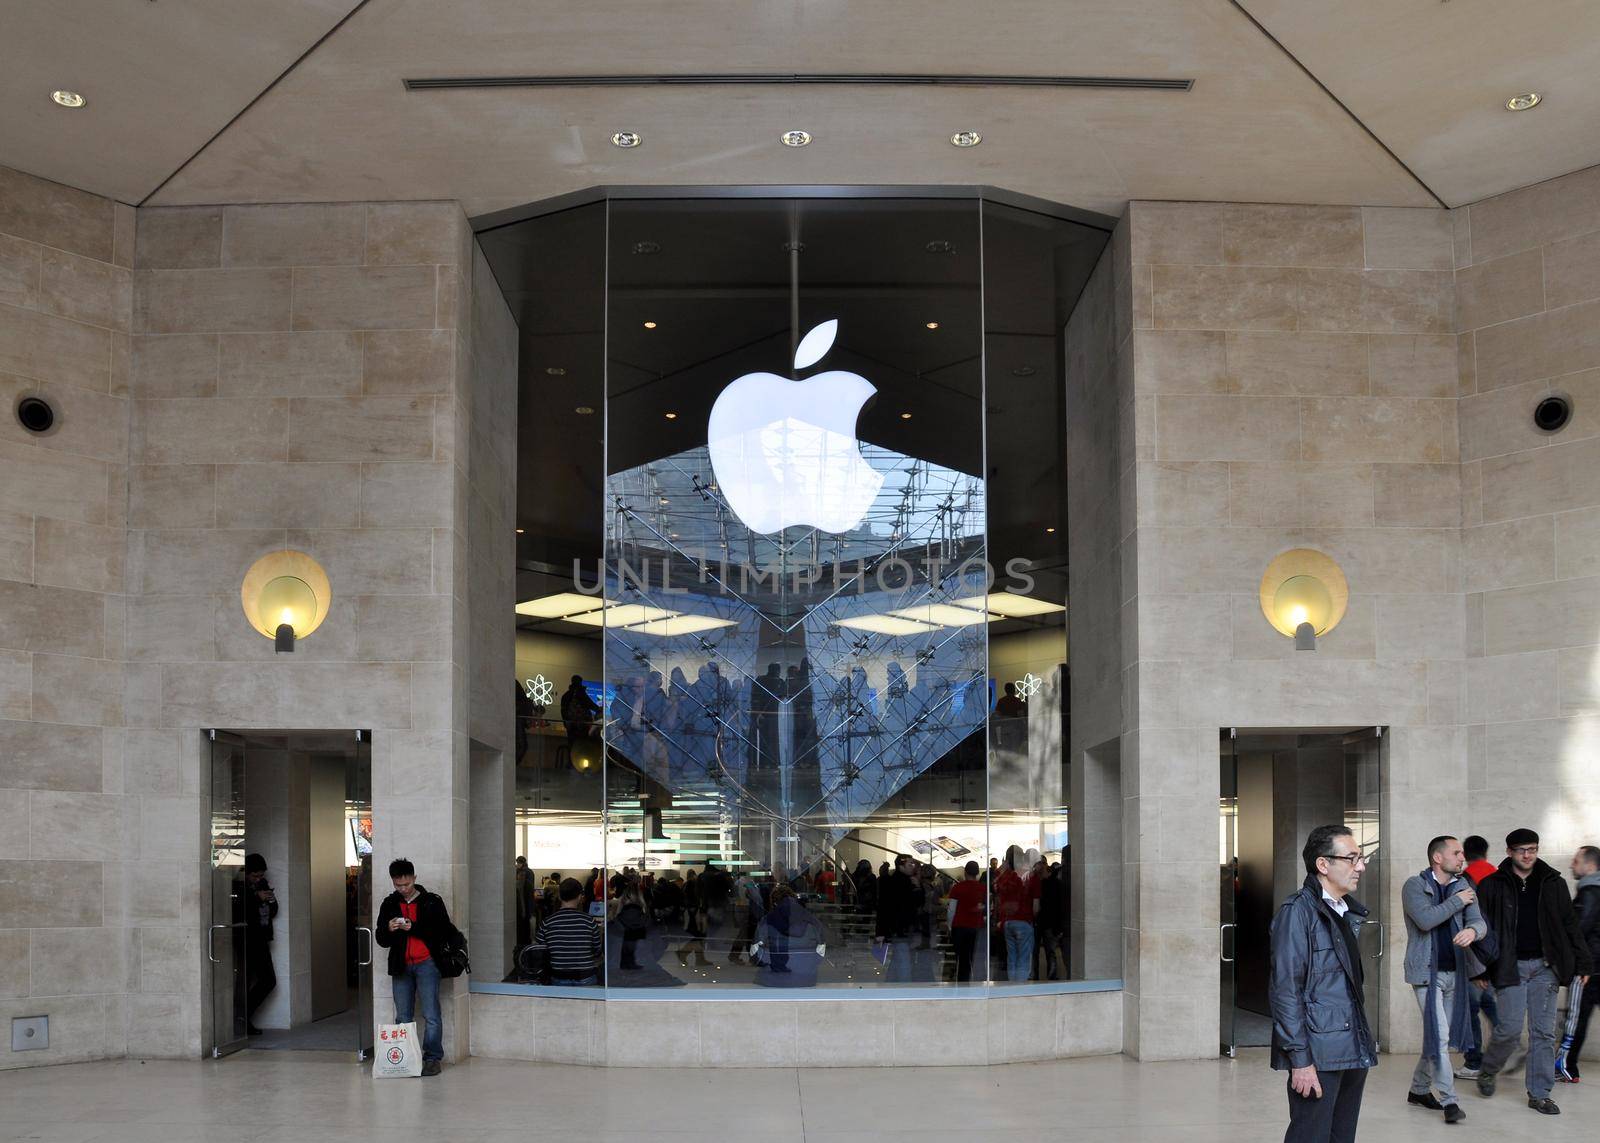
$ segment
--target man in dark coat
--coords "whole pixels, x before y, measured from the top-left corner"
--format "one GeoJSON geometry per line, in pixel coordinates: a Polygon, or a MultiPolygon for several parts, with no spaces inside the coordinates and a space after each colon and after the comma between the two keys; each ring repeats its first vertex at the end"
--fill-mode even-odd
{"type": "Polygon", "coordinates": [[[1353,1143],[1367,1070],[1377,1065],[1376,1044],[1364,1011],[1363,970],[1356,939],[1369,910],[1351,895],[1367,862],[1349,829],[1337,824],[1313,829],[1302,852],[1307,876],[1302,888],[1283,903],[1271,925],[1271,966],[1268,997],[1273,1019],[1271,1067],[1289,1071],[1290,1122],[1285,1143],[1353,1143]]]}
{"type": "Polygon", "coordinates": [[[423,1077],[440,1075],[443,1054],[442,1013],[440,998],[442,952],[453,928],[443,899],[415,882],[415,868],[409,860],[399,859],[392,862],[389,869],[394,891],[382,901],[375,931],[376,944],[388,949],[388,974],[392,979],[396,1024],[412,1023],[418,999],[426,1026],[423,1037],[423,1077]]]}
{"type": "Polygon", "coordinates": [[[1570,983],[1581,993],[1593,966],[1564,877],[1538,857],[1539,835],[1524,827],[1506,835],[1507,858],[1477,887],[1481,912],[1497,938],[1498,954],[1479,981],[1495,988],[1499,1016],[1477,1080],[1479,1094],[1487,1098],[1495,1093],[1496,1077],[1520,1042],[1525,1018],[1529,1040],[1526,1080],[1529,1108],[1551,1116],[1561,1111],[1550,1096],[1554,1081],[1556,1000],[1559,988],[1570,983]]]}

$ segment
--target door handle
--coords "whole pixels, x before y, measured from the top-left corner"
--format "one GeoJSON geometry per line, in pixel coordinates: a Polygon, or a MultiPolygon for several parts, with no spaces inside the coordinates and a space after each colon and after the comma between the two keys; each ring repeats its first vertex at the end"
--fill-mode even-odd
{"type": "Polygon", "coordinates": [[[372,966],[373,960],[374,936],[373,929],[366,927],[357,927],[357,932],[366,934],[367,942],[367,949],[365,959],[358,961],[358,965],[362,967],[372,966]]]}
{"type": "Polygon", "coordinates": [[[1226,946],[1225,934],[1227,930],[1235,930],[1235,937],[1236,935],[1237,923],[1222,923],[1219,927],[1219,957],[1223,963],[1234,963],[1235,958],[1225,954],[1224,950],[1226,946]]]}
{"type": "Polygon", "coordinates": [[[1376,960],[1381,959],[1385,956],[1386,934],[1386,929],[1384,925],[1381,921],[1373,921],[1369,923],[1377,928],[1378,932],[1378,941],[1377,952],[1370,959],[1376,960]]]}
{"type": "Polygon", "coordinates": [[[230,928],[231,926],[227,924],[212,924],[207,931],[207,958],[210,963],[220,963],[216,958],[214,954],[214,935],[217,930],[230,928]]]}

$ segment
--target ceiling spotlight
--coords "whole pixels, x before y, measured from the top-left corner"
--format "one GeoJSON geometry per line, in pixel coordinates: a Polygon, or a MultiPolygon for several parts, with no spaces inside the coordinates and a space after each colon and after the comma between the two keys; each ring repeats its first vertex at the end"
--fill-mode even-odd
{"type": "Polygon", "coordinates": [[[789,147],[803,147],[809,145],[814,137],[806,130],[792,130],[784,133],[781,137],[782,144],[789,147]]]}
{"type": "Polygon", "coordinates": [[[1056,532],[1056,528],[1053,526],[1048,526],[1045,530],[1048,534],[1052,534],[1056,532]]]}
{"type": "Polygon", "coordinates": [[[587,406],[577,406],[575,409],[575,413],[579,415],[592,415],[595,411],[593,407],[587,406]]]}
{"type": "Polygon", "coordinates": [[[926,323],[926,328],[930,330],[936,330],[940,327],[940,323],[936,321],[931,321],[926,323]]]}
{"type": "Polygon", "coordinates": [[[525,530],[521,528],[517,528],[515,531],[517,535],[523,535],[525,530]]]}
{"type": "Polygon", "coordinates": [[[630,149],[640,146],[642,142],[642,137],[638,132],[623,131],[612,134],[611,141],[614,146],[625,149],[630,149]]]}
{"type": "Polygon", "coordinates": [[[645,240],[634,243],[632,247],[632,253],[635,255],[645,256],[652,255],[659,253],[661,249],[660,244],[653,241],[645,240]]]}
{"type": "Polygon", "coordinates": [[[552,366],[553,367],[546,367],[545,372],[551,376],[564,376],[567,372],[565,368],[552,366]]]}
{"type": "Polygon", "coordinates": [[[657,323],[652,320],[647,320],[643,322],[643,326],[645,329],[652,330],[657,328],[657,323]]]}
{"type": "Polygon", "coordinates": [[[960,131],[953,134],[950,138],[952,145],[961,148],[969,148],[978,145],[982,140],[980,133],[973,131],[960,131]]]}
{"type": "Polygon", "coordinates": [[[51,93],[52,100],[65,108],[82,108],[86,102],[85,98],[79,93],[68,90],[56,90],[51,93]]]}
{"type": "Polygon", "coordinates": [[[900,419],[904,420],[908,420],[912,418],[913,414],[909,412],[902,412],[900,415],[900,419]]]}
{"type": "Polygon", "coordinates": [[[665,418],[669,420],[674,420],[678,418],[678,413],[669,411],[664,414],[665,418]]]}
{"type": "Polygon", "coordinates": [[[1541,95],[1535,91],[1514,96],[1507,100],[1506,105],[1507,109],[1513,111],[1522,111],[1530,109],[1540,104],[1542,100],[1541,95]]]}

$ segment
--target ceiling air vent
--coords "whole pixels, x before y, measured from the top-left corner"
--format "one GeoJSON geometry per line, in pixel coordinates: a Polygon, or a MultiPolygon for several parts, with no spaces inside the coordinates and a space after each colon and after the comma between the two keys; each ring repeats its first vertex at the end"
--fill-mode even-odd
{"type": "Polygon", "coordinates": [[[429,77],[404,79],[407,90],[454,90],[484,88],[539,88],[685,86],[846,86],[1057,87],[1066,88],[1189,91],[1195,80],[1133,77],[1093,76],[957,75],[839,73],[706,73],[665,75],[582,75],[429,77]]]}

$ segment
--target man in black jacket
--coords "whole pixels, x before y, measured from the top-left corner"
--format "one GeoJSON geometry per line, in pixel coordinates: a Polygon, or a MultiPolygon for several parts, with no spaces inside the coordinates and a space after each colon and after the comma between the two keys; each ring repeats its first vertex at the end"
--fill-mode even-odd
{"type": "Polygon", "coordinates": [[[1590,952],[1591,974],[1583,989],[1569,988],[1568,1005],[1578,1005],[1579,1014],[1572,1043],[1565,1054],[1565,1071],[1568,1082],[1579,1082],[1579,1059],[1585,1040],[1591,1014],[1600,1001],[1600,957],[1600,847],[1588,845],[1579,848],[1572,861],[1572,872],[1578,886],[1574,901],[1580,927],[1590,952]]]}
{"type": "Polygon", "coordinates": [[[273,923],[278,911],[274,890],[267,880],[267,863],[260,853],[250,853],[245,858],[243,884],[235,891],[236,919],[244,924],[247,991],[247,1030],[249,1035],[262,1035],[261,1029],[253,1024],[254,1013],[275,989],[277,980],[272,959],[273,923]]]}
{"type": "Polygon", "coordinates": [[[889,944],[885,960],[887,981],[902,982],[911,980],[911,940],[916,924],[921,892],[911,876],[918,863],[908,855],[900,854],[895,857],[894,871],[880,880],[878,888],[878,904],[874,941],[875,945],[889,944]]]}
{"type": "Polygon", "coordinates": [[[415,868],[409,860],[399,859],[390,863],[389,869],[394,891],[381,903],[375,934],[377,944],[388,949],[388,973],[391,978],[395,1005],[395,1023],[411,1023],[419,996],[425,1022],[422,1076],[437,1076],[441,1069],[443,1051],[440,995],[442,950],[452,927],[443,899],[415,883],[415,868]]]}
{"type": "Polygon", "coordinates": [[[1557,993],[1569,981],[1581,992],[1593,966],[1564,880],[1556,870],[1538,858],[1539,838],[1535,831],[1525,828],[1512,831],[1506,838],[1507,856],[1495,873],[1485,878],[1478,888],[1480,907],[1498,942],[1497,956],[1475,984],[1495,987],[1499,1015],[1489,1047],[1485,1049],[1477,1083],[1480,1096],[1494,1095],[1497,1075],[1520,1042],[1525,1016],[1529,1039],[1526,1078],[1529,1108],[1551,1116],[1561,1110],[1549,1096],[1554,1082],[1554,1042],[1557,993]]]}
{"type": "Polygon", "coordinates": [[[1357,946],[1358,931],[1369,911],[1351,895],[1367,862],[1349,829],[1341,825],[1325,825],[1311,831],[1301,855],[1308,873],[1302,888],[1283,903],[1271,925],[1271,965],[1268,997],[1273,1019],[1271,1067],[1289,1071],[1290,1122],[1285,1143],[1353,1143],[1367,1070],[1377,1065],[1375,1043],[1364,1012],[1363,969],[1357,946]]]}

